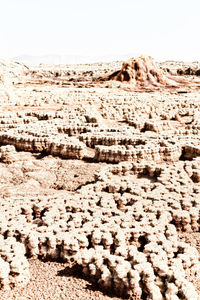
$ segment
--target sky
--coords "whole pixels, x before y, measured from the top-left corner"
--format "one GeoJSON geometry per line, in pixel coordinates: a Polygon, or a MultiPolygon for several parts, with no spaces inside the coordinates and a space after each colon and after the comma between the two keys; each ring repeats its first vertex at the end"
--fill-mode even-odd
{"type": "Polygon", "coordinates": [[[199,31],[200,27],[199,22],[200,4],[200,0],[95,0],[0,0],[0,57],[14,57],[22,55],[44,55],[48,54],[67,55],[85,55],[89,56],[125,54],[130,53],[133,57],[136,53],[143,55],[150,55],[157,59],[175,59],[191,61],[200,60],[200,35],[199,31]]]}

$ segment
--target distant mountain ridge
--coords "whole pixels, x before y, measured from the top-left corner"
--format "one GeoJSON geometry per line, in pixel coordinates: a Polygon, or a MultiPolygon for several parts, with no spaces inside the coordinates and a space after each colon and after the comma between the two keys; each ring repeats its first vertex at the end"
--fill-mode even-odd
{"type": "Polygon", "coordinates": [[[24,55],[16,57],[13,58],[13,60],[24,63],[24,64],[29,65],[50,64],[58,65],[63,64],[83,64],[101,62],[108,62],[120,60],[125,60],[133,56],[138,55],[137,53],[133,54],[128,53],[130,54],[118,55],[113,55],[93,56],[73,55],[59,55],[53,54],[38,56],[28,55],[24,55]]]}

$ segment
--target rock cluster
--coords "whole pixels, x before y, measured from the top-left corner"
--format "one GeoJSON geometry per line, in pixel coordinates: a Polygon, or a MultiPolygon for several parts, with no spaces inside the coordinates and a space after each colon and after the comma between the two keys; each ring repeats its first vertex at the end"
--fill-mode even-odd
{"type": "MultiPolygon", "coordinates": [[[[75,138],[65,138],[65,139],[57,137],[54,140],[53,137],[35,137],[27,135],[14,135],[2,134],[0,137],[0,143],[4,145],[8,145],[7,144],[15,146],[17,150],[24,151],[45,153],[46,154],[50,154],[55,156],[59,156],[63,158],[67,158],[82,159],[85,153],[86,146],[75,138]]],[[[10,151],[9,148],[5,148],[5,151],[10,151]]]]}
{"type": "Polygon", "coordinates": [[[167,144],[161,146],[159,143],[156,145],[152,143],[152,144],[133,146],[111,146],[107,147],[103,146],[95,146],[95,158],[97,161],[114,162],[114,163],[124,161],[139,161],[143,160],[159,162],[167,161],[170,162],[170,161],[174,162],[179,160],[182,154],[182,150],[180,146],[167,144]]]}
{"type": "MultiPolygon", "coordinates": [[[[77,264],[81,266],[84,273],[88,275],[91,280],[95,280],[104,289],[113,289],[118,295],[142,297],[142,295],[148,295],[149,299],[162,299],[163,295],[167,299],[171,297],[190,299],[198,299],[194,287],[186,278],[186,271],[193,275],[198,272],[199,264],[197,250],[185,243],[178,240],[178,231],[194,232],[199,230],[199,216],[200,208],[199,201],[200,189],[192,179],[195,168],[199,163],[199,159],[195,162],[177,163],[168,168],[164,165],[152,163],[122,163],[112,166],[105,166],[96,176],[96,182],[85,186],[72,195],[67,193],[51,197],[45,196],[38,198],[1,199],[3,217],[0,221],[0,231],[4,245],[9,241],[18,241],[29,257],[38,257],[64,260],[70,266],[77,264]],[[186,172],[192,177],[186,180],[186,172]]],[[[28,270],[22,268],[20,274],[28,270]]],[[[19,265],[26,266],[25,262],[19,265]]]]}
{"type": "MultiPolygon", "coordinates": [[[[150,93],[125,92],[119,89],[108,89],[64,87],[66,79],[75,75],[69,66],[52,70],[47,67],[20,71],[11,85],[14,97],[1,97],[0,130],[1,213],[0,220],[0,286],[6,288],[26,284],[30,277],[27,258],[36,258],[62,260],[69,266],[78,265],[87,276],[105,290],[111,290],[120,296],[139,299],[179,299],[198,300],[194,279],[200,267],[198,250],[178,238],[180,233],[198,233],[200,228],[200,150],[199,123],[200,107],[199,94],[194,92],[177,94],[176,90],[150,93]],[[67,190],[66,185],[78,176],[84,163],[88,167],[98,162],[102,162],[95,176],[88,176],[88,180],[78,183],[74,189],[67,190]],[[67,177],[67,159],[75,159],[77,164],[71,164],[71,169],[77,169],[74,178],[67,177]]],[[[116,73],[112,79],[128,82],[141,87],[173,85],[180,84],[156,66],[150,57],[143,57],[124,64],[121,71],[116,73]]],[[[83,69],[80,65],[77,73],[84,78],[83,69]]],[[[86,73],[86,80],[90,74],[86,73]]],[[[76,83],[81,85],[76,78],[76,83]]]]}
{"type": "Polygon", "coordinates": [[[177,63],[178,62],[171,61],[167,61],[163,63],[160,63],[160,67],[171,74],[171,75],[194,76],[200,76],[200,63],[197,61],[186,63],[181,61],[177,63]]]}
{"type": "Polygon", "coordinates": [[[25,252],[26,254],[25,248],[23,244],[16,241],[17,240],[13,237],[8,235],[6,239],[3,235],[0,235],[0,285],[1,289],[8,289],[11,287],[20,286],[24,286],[30,281],[29,264],[27,259],[25,256],[25,252]]]}

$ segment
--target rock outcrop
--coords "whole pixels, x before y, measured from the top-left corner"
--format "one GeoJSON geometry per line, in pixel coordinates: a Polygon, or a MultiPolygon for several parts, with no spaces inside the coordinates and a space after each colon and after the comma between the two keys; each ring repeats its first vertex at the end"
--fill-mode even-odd
{"type": "MultiPolygon", "coordinates": [[[[33,69],[27,78],[20,75],[25,71],[23,66],[11,65],[7,70],[2,68],[3,79],[1,87],[14,95],[14,98],[1,96],[0,131],[0,290],[25,285],[30,278],[28,262],[28,258],[62,260],[68,268],[78,267],[93,282],[103,289],[114,291],[118,296],[136,299],[166,300],[199,300],[196,290],[196,280],[200,266],[197,245],[187,243],[180,240],[180,233],[198,235],[200,227],[200,103],[199,92],[181,93],[162,88],[181,85],[180,77],[171,76],[160,69],[149,56],[129,61],[123,65],[122,70],[114,74],[111,79],[136,87],[161,88],[153,93],[131,91],[127,92],[121,89],[87,88],[76,88],[72,79],[72,88],[63,87],[68,77],[76,74],[76,70],[67,75],[68,67],[43,69],[33,69]],[[7,85],[5,78],[10,78],[7,85]]],[[[84,77],[84,73],[80,67],[78,76],[84,77]]],[[[82,81],[79,87],[85,87],[82,81]]]]}
{"type": "Polygon", "coordinates": [[[175,87],[183,83],[183,79],[177,78],[171,76],[166,72],[161,69],[155,62],[152,57],[148,56],[140,56],[142,57],[128,59],[128,61],[123,63],[121,70],[114,73],[109,76],[109,80],[114,80],[119,81],[125,83],[129,83],[134,86],[143,87],[152,87],[171,86],[175,87]]]}

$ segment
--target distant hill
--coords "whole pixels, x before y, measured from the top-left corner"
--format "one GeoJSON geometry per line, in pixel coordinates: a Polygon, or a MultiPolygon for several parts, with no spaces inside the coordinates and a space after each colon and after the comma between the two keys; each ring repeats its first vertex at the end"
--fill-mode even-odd
{"type": "Polygon", "coordinates": [[[50,64],[58,65],[61,64],[83,64],[99,62],[109,62],[119,60],[125,60],[133,56],[138,55],[135,53],[120,55],[114,55],[94,56],[88,56],[68,55],[48,55],[38,56],[24,55],[16,57],[13,58],[13,60],[24,63],[24,64],[29,65],[50,64]]]}

